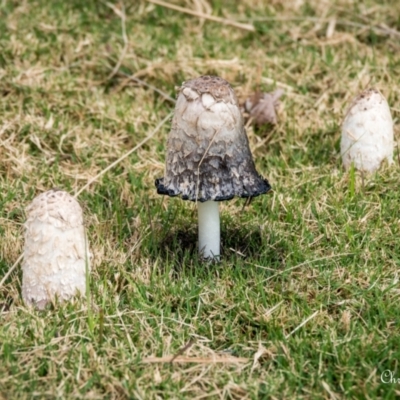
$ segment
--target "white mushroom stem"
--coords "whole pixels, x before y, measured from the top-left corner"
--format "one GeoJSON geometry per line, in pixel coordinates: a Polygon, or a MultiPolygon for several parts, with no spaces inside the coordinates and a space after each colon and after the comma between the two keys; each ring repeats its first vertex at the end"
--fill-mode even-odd
{"type": "Polygon", "coordinates": [[[199,245],[199,253],[205,258],[214,258],[218,259],[220,255],[220,228],[219,207],[219,203],[215,201],[207,201],[202,203],[198,201],[198,223],[199,245]]]}

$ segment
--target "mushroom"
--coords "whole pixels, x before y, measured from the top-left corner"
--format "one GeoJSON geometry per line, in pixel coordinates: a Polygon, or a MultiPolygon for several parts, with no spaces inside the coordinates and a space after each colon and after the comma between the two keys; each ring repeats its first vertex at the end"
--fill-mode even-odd
{"type": "Polygon", "coordinates": [[[205,258],[220,258],[220,227],[218,202],[231,199],[235,196],[246,198],[251,198],[268,192],[271,188],[267,180],[263,179],[256,171],[238,102],[233,89],[227,81],[217,76],[202,76],[183,83],[179,91],[170,133],[168,137],[165,176],[155,182],[159,194],[171,196],[180,196],[184,200],[190,200],[198,203],[198,218],[199,252],[205,258]]]}
{"type": "Polygon", "coordinates": [[[354,99],[346,115],[342,126],[341,149],[341,154],[344,167],[347,169],[354,163],[355,168],[363,172],[375,172],[379,167],[385,158],[389,164],[393,162],[393,122],[388,104],[384,96],[377,89],[367,89],[354,99]]]}
{"type": "Polygon", "coordinates": [[[86,289],[86,267],[89,268],[88,260],[89,254],[83,222],[83,215],[82,210],[77,200],[66,192],[55,188],[43,193],[36,197],[26,209],[27,219],[25,226],[25,241],[22,268],[23,272],[22,285],[22,295],[26,304],[35,306],[39,309],[44,309],[47,304],[57,298],[61,301],[67,300],[79,292],[84,296],[86,289]]]}

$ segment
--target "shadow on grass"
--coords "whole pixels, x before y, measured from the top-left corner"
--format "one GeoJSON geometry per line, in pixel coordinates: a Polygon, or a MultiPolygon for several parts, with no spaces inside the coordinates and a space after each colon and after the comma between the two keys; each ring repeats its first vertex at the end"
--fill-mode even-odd
{"type": "Polygon", "coordinates": [[[239,267],[250,262],[264,265],[267,259],[268,265],[281,265],[288,250],[283,246],[277,247],[270,244],[276,240],[260,230],[259,226],[239,227],[225,227],[221,233],[221,263],[213,262],[205,262],[199,257],[198,250],[198,236],[196,227],[191,226],[186,229],[183,227],[169,231],[167,235],[157,244],[158,249],[157,256],[164,260],[173,260],[174,269],[177,275],[180,275],[183,270],[191,270],[199,272],[199,266],[202,271],[218,270],[220,265],[228,263],[239,267]]]}

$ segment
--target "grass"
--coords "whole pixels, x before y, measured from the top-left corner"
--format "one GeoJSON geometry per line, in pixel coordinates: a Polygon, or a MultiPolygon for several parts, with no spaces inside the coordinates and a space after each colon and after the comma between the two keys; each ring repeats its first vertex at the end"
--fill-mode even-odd
{"type": "Polygon", "coordinates": [[[372,85],[382,90],[392,107],[397,138],[399,133],[400,76],[399,37],[384,26],[400,31],[400,5],[392,1],[273,2],[255,1],[173,1],[178,5],[256,26],[254,33],[193,17],[143,1],[112,4],[94,1],[5,1],[0,4],[0,277],[4,276],[20,255],[23,247],[24,209],[34,196],[55,186],[76,194],[89,180],[149,135],[174,106],[175,87],[186,79],[205,74],[218,74],[232,83],[241,101],[258,88],[267,91],[283,85],[286,89],[279,112],[279,124],[271,129],[247,129],[258,171],[269,179],[274,193],[256,198],[245,209],[241,199],[222,204],[222,261],[216,265],[199,262],[196,251],[196,211],[195,204],[156,196],[154,179],[163,175],[168,122],[146,143],[80,194],[93,258],[90,287],[92,302],[76,301],[39,312],[26,308],[21,300],[21,269],[15,270],[0,288],[0,399],[64,398],[109,399],[199,398],[246,399],[393,399],[400,396],[399,383],[382,383],[381,374],[388,370],[400,379],[398,268],[400,263],[398,163],[362,180],[358,173],[344,173],[339,155],[340,125],[348,103],[362,88],[372,85]],[[197,363],[145,363],[148,358],[179,354],[196,357],[197,363]],[[248,362],[209,364],[210,358],[223,355],[246,358],[248,362]],[[334,32],[328,30],[329,21],[336,20],[334,32]]]}

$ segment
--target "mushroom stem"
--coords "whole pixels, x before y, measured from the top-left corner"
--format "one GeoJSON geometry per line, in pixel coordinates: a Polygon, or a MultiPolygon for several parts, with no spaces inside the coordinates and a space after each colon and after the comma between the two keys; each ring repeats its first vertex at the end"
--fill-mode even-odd
{"type": "Polygon", "coordinates": [[[219,259],[220,253],[220,228],[219,207],[219,203],[215,201],[207,201],[202,203],[198,201],[198,223],[199,245],[199,253],[205,258],[212,258],[219,259]]]}

